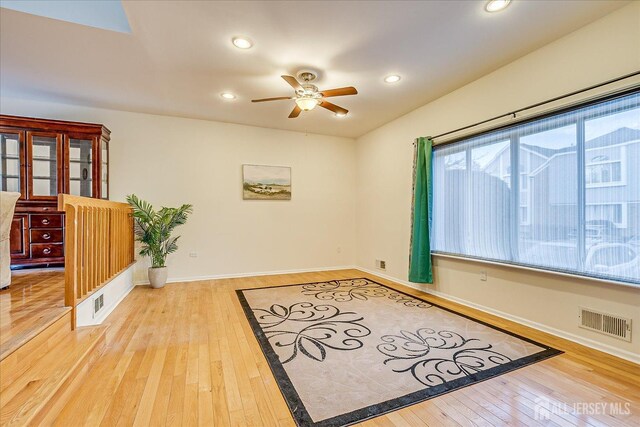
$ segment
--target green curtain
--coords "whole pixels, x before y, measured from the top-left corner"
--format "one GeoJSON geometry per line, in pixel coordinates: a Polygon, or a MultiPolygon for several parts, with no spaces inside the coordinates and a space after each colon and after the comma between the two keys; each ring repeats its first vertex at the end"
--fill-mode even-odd
{"type": "Polygon", "coordinates": [[[433,142],[430,138],[419,137],[416,142],[416,160],[414,172],[414,185],[410,258],[409,281],[417,283],[433,283],[430,236],[430,232],[432,217],[432,152],[433,142]]]}

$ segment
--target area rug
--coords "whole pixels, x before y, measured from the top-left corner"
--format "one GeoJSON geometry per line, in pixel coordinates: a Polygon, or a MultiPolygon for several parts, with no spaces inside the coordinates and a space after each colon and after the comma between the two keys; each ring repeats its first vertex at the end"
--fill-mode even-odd
{"type": "Polygon", "coordinates": [[[365,420],[507,372],[561,353],[557,350],[365,278],[361,278],[263,288],[238,290],[237,294],[250,324],[297,424],[301,426],[341,426],[365,420]]]}

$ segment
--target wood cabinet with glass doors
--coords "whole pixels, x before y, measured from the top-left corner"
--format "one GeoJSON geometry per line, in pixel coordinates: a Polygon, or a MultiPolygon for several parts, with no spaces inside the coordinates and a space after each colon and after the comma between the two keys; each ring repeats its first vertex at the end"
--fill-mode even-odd
{"type": "Polygon", "coordinates": [[[12,266],[47,266],[64,264],[64,214],[57,211],[57,199],[59,192],[87,197],[108,199],[109,179],[108,167],[110,131],[104,125],[0,115],[0,191],[21,192],[12,224],[10,239],[12,266]]]}

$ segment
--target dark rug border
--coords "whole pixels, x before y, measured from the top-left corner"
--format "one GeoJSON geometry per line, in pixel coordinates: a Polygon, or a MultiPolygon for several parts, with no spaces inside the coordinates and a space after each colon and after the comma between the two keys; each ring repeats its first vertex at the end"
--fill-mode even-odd
{"type": "Polygon", "coordinates": [[[295,421],[298,426],[321,427],[334,427],[345,426],[364,421],[429,399],[506,373],[563,353],[561,351],[528,338],[432,302],[418,296],[399,290],[366,277],[331,279],[322,281],[251,288],[237,289],[236,293],[254,334],[258,342],[295,421]],[[330,418],[315,422],[311,418],[279,359],[265,335],[245,297],[244,292],[248,291],[284,287],[299,286],[345,280],[367,280],[391,290],[422,301],[446,311],[457,315],[545,349],[539,352],[493,368],[465,377],[456,379],[437,386],[424,389],[402,396],[330,418]]]}

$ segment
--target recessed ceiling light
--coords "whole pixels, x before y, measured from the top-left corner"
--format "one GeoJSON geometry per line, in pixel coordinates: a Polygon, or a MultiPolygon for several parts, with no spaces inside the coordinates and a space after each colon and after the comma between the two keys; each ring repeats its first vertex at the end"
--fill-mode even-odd
{"type": "Polygon", "coordinates": [[[485,5],[485,9],[486,11],[491,13],[500,11],[504,9],[510,4],[511,0],[489,0],[485,5]]]}
{"type": "Polygon", "coordinates": [[[398,75],[390,75],[386,77],[385,76],[384,81],[387,83],[395,83],[401,80],[401,77],[398,75]]]}
{"type": "Polygon", "coordinates": [[[244,37],[233,37],[232,42],[237,48],[242,49],[247,49],[251,48],[253,44],[248,38],[244,37]]]}
{"type": "Polygon", "coordinates": [[[234,99],[237,97],[233,94],[228,92],[223,92],[225,93],[221,93],[220,96],[225,99],[230,100],[234,99]]]}
{"type": "Polygon", "coordinates": [[[347,113],[336,113],[335,116],[339,118],[343,118],[347,116],[347,113]]]}

